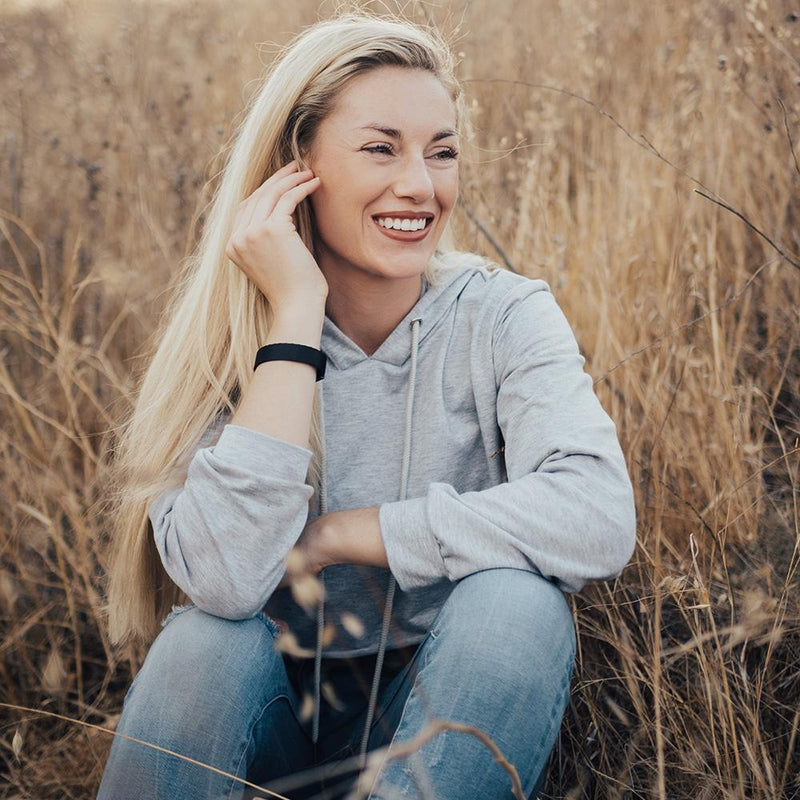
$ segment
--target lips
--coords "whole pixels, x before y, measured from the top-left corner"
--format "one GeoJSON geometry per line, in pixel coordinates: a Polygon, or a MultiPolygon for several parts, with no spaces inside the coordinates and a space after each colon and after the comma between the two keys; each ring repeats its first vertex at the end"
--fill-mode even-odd
{"type": "Polygon", "coordinates": [[[422,216],[379,215],[373,218],[381,228],[399,231],[417,231],[422,230],[432,221],[433,217],[429,215],[422,216]]]}
{"type": "Polygon", "coordinates": [[[431,229],[434,217],[430,215],[401,216],[397,215],[373,216],[373,219],[380,233],[387,237],[397,241],[415,242],[425,238],[431,229]]]}
{"type": "Polygon", "coordinates": [[[404,241],[415,241],[424,238],[431,226],[435,216],[429,212],[389,212],[385,214],[373,215],[373,219],[378,226],[381,232],[393,239],[404,241]]]}

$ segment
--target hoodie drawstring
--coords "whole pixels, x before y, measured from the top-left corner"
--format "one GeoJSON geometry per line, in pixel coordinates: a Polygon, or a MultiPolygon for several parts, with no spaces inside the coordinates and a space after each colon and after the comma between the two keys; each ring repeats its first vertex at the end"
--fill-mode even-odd
{"type": "MultiPolygon", "coordinates": [[[[324,571],[319,575],[322,583],[322,595],[317,610],[317,631],[314,666],[314,696],[312,730],[312,741],[315,745],[318,740],[320,708],[321,684],[321,666],[323,643],[324,618],[325,586],[324,571]]],[[[324,410],[324,402],[323,383],[319,384],[319,409],[321,452],[320,477],[320,515],[327,513],[328,508],[327,495],[327,457],[325,445],[324,410]]]]}
{"type": "MultiPolygon", "coordinates": [[[[378,650],[360,751],[360,769],[365,767],[369,734],[375,710],[390,623],[396,584],[394,577],[390,571],[378,650]]],[[[410,372],[407,394],[403,461],[401,471],[400,500],[405,500],[407,496],[410,466],[412,424],[414,405],[419,336],[419,330],[422,319],[416,316],[410,323],[412,336],[410,372]]],[[[312,741],[316,744],[318,740],[321,686],[321,666],[324,623],[324,591],[323,598],[318,606],[317,617],[317,640],[315,653],[314,676],[315,693],[312,732],[312,741]]],[[[320,514],[327,513],[327,467],[325,449],[323,390],[320,384],[319,400],[322,449],[320,471],[320,514]]],[[[324,573],[322,578],[324,588],[324,573]]]]}
{"type": "MultiPolygon", "coordinates": [[[[360,749],[360,770],[366,766],[366,757],[369,734],[376,705],[380,679],[388,634],[396,585],[394,577],[390,571],[388,588],[383,617],[383,622],[367,713],[360,749]]],[[[417,356],[421,318],[415,318],[411,320],[412,336],[410,375],[407,393],[404,448],[401,475],[400,500],[406,500],[410,465],[411,436],[416,378],[417,356]]]]}

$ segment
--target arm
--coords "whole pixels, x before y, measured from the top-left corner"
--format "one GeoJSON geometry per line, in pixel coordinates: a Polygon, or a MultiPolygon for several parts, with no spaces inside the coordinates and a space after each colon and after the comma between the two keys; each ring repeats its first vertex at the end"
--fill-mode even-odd
{"type": "Polygon", "coordinates": [[[401,589],[410,590],[446,578],[454,581],[482,569],[509,567],[532,570],[557,580],[563,589],[577,592],[587,580],[614,577],[629,559],[636,536],[632,489],[614,427],[597,400],[569,325],[549,292],[540,290],[541,284],[532,282],[517,286],[493,322],[492,355],[497,390],[497,419],[504,438],[508,482],[484,490],[458,494],[450,484],[432,483],[423,497],[380,505],[379,521],[388,561],[401,589]]]}
{"type": "MultiPolygon", "coordinates": [[[[258,612],[278,585],[285,569],[284,559],[304,528],[311,489],[304,481],[311,456],[308,446],[316,372],[307,364],[277,361],[261,364],[244,390],[235,415],[214,447],[201,447],[192,458],[184,485],[162,495],[151,504],[150,513],[157,548],[169,577],[203,610],[228,618],[245,618],[258,612]]],[[[240,205],[226,253],[268,299],[274,315],[266,343],[288,341],[319,348],[328,284],[294,229],[292,215],[297,204],[317,187],[319,182],[290,164],[277,172],[240,205]]]]}
{"type": "MultiPolygon", "coordinates": [[[[387,568],[389,564],[381,535],[378,506],[329,512],[313,519],[306,526],[296,545],[296,550],[302,559],[303,570],[315,575],[328,566],[345,563],[387,568]]],[[[287,586],[290,582],[288,575],[283,581],[287,586]]]]}
{"type": "MultiPolygon", "coordinates": [[[[308,444],[315,380],[315,368],[302,363],[277,361],[260,364],[235,413],[214,447],[199,449],[191,459],[185,484],[152,502],[150,514],[157,549],[168,575],[200,608],[218,616],[233,618],[250,617],[260,610],[277,587],[285,570],[284,559],[304,528],[312,489],[304,482],[311,456],[308,444]]],[[[309,303],[302,314],[276,316],[266,343],[287,341],[319,347],[324,304],[315,312],[309,303]]]]}

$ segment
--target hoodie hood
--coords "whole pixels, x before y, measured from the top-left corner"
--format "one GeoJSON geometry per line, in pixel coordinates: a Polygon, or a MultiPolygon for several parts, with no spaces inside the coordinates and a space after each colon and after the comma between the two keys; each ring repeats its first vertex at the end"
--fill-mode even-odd
{"type": "Polygon", "coordinates": [[[422,292],[417,302],[373,354],[369,356],[337,327],[335,323],[326,315],[324,319],[322,335],[322,350],[337,370],[346,370],[369,359],[397,366],[403,366],[410,360],[412,349],[412,331],[411,320],[417,316],[424,321],[419,330],[419,343],[423,344],[456,300],[459,293],[470,279],[473,271],[465,270],[461,264],[443,269],[436,283],[430,283],[423,277],[422,292]]]}

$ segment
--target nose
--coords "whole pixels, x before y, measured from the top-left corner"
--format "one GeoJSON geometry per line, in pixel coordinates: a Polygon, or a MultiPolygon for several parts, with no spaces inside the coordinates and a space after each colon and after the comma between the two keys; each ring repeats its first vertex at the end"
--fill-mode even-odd
{"type": "Polygon", "coordinates": [[[415,203],[422,203],[434,197],[434,185],[428,165],[423,154],[409,154],[408,156],[400,160],[393,184],[393,192],[397,198],[408,199],[415,203]]]}

